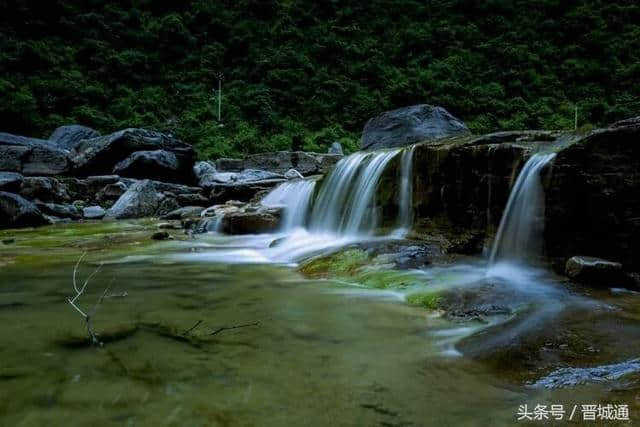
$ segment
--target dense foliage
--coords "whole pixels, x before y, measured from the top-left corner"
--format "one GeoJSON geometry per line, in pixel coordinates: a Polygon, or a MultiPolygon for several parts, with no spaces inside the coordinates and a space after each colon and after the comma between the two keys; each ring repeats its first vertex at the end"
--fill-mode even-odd
{"type": "Polygon", "coordinates": [[[419,103],[441,104],[477,132],[517,128],[572,128],[575,103],[579,106],[580,124],[600,125],[640,113],[640,5],[634,0],[325,0],[126,0],[116,1],[88,0],[0,0],[0,130],[45,137],[59,124],[78,122],[105,132],[132,125],[166,130],[196,145],[205,157],[290,148],[293,135],[302,135],[306,149],[323,151],[336,137],[353,150],[366,118],[393,107],[419,103]],[[224,128],[216,120],[217,73],[224,72],[222,113],[224,128]]]}

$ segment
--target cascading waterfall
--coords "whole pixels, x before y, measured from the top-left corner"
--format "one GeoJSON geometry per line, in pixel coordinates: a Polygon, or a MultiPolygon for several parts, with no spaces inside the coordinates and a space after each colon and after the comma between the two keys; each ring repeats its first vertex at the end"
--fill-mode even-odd
{"type": "Polygon", "coordinates": [[[377,225],[377,217],[375,207],[376,188],[387,165],[401,150],[397,149],[388,151],[356,153],[342,159],[328,176],[320,189],[312,210],[309,227],[312,232],[323,233],[335,233],[348,236],[371,235],[377,225]]]}
{"type": "Polygon", "coordinates": [[[284,206],[284,211],[282,224],[280,228],[283,231],[291,230],[295,228],[304,226],[315,186],[315,181],[311,180],[295,180],[297,181],[287,182],[281,184],[264,197],[261,203],[266,206],[284,206]]]}
{"type": "Polygon", "coordinates": [[[411,227],[413,222],[413,205],[412,201],[413,195],[413,154],[415,146],[411,146],[410,148],[404,150],[402,153],[400,169],[401,175],[399,202],[398,224],[396,229],[393,234],[398,237],[402,237],[405,236],[411,227]]]}
{"type": "Polygon", "coordinates": [[[541,247],[542,232],[544,225],[544,194],[540,179],[540,171],[555,158],[555,153],[540,153],[532,156],[525,164],[517,179],[509,197],[506,208],[503,214],[492,250],[490,258],[490,266],[502,261],[523,262],[530,257],[540,253],[541,247]]]}

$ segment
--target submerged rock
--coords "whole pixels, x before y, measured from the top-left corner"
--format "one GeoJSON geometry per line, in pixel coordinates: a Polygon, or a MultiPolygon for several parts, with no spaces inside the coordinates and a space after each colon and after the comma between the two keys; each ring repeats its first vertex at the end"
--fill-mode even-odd
{"type": "Polygon", "coordinates": [[[125,192],[107,212],[106,216],[112,218],[120,219],[125,218],[137,218],[149,216],[153,216],[159,208],[160,204],[166,197],[159,192],[150,180],[144,180],[135,183],[125,192]]]}
{"type": "Polygon", "coordinates": [[[624,376],[634,373],[640,372],[640,359],[634,359],[614,364],[585,368],[561,368],[542,378],[533,384],[534,387],[555,388],[570,387],[590,383],[601,383],[616,380],[624,376]]]}
{"type": "Polygon", "coordinates": [[[5,192],[0,192],[0,228],[24,227],[45,225],[51,223],[46,216],[39,210],[35,204],[27,200],[16,194],[5,192]]]}
{"type": "Polygon", "coordinates": [[[152,239],[155,240],[166,240],[170,238],[170,234],[166,231],[157,231],[152,234],[152,239]]]}
{"type": "Polygon", "coordinates": [[[100,136],[100,133],[95,130],[85,126],[77,125],[65,125],[56,128],[49,138],[49,141],[61,148],[71,150],[83,140],[100,136]]]}
{"type": "Polygon", "coordinates": [[[385,112],[380,115],[369,120],[364,127],[360,145],[362,150],[397,147],[409,145],[419,142],[452,136],[456,136],[470,134],[469,130],[464,123],[449,113],[444,108],[425,104],[420,104],[385,112]]]}

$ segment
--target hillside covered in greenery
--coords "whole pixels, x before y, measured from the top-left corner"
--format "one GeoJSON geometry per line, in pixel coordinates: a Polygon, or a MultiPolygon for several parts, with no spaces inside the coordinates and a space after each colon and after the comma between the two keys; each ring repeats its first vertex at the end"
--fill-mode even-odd
{"type": "Polygon", "coordinates": [[[204,158],[290,148],[294,135],[303,136],[305,149],[323,151],[337,137],[350,150],[356,149],[359,134],[366,120],[381,111],[410,104],[427,103],[441,105],[466,122],[475,133],[518,128],[571,128],[577,103],[581,126],[601,125],[640,113],[640,6],[635,0],[409,0],[329,1],[291,0],[131,0],[127,1],[5,0],[0,1],[0,131],[45,137],[59,124],[78,122],[106,132],[125,127],[147,127],[167,131],[195,145],[204,158]],[[222,128],[217,120],[218,73],[223,73],[222,128]]]}

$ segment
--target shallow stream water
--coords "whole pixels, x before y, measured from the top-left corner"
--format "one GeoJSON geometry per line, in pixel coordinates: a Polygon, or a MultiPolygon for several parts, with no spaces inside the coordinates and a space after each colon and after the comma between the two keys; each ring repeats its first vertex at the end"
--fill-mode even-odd
{"type": "MultiPolygon", "coordinates": [[[[0,424],[10,426],[70,425],[269,426],[299,425],[370,426],[462,426],[515,425],[519,404],[563,404],[567,407],[589,403],[628,403],[632,420],[640,415],[640,392],[637,385],[587,385],[558,390],[534,389],[525,384],[537,367],[512,361],[515,368],[490,363],[492,352],[477,343],[491,342],[492,329],[480,324],[481,333],[467,338],[469,348],[483,348],[477,352],[448,353],[444,338],[468,334],[473,328],[446,320],[432,312],[381,292],[359,292],[356,284],[304,278],[293,265],[248,260],[266,246],[260,238],[233,238],[211,234],[188,240],[175,229],[176,241],[156,242],[149,239],[156,226],[150,221],[57,225],[36,230],[0,231],[0,238],[16,240],[0,247],[0,424]],[[104,266],[91,280],[78,304],[90,312],[108,288],[91,321],[104,346],[89,346],[84,321],[65,300],[73,295],[72,272],[77,260],[86,251],[78,276],[82,280],[102,262],[104,266]]],[[[576,364],[626,358],[640,354],[638,295],[604,291],[578,297],[596,300],[598,308],[583,308],[575,315],[539,323],[538,329],[570,324],[577,334],[592,335],[601,355],[589,360],[577,354],[576,364]]],[[[565,293],[550,296],[548,305],[555,307],[565,293]]],[[[434,269],[415,272],[433,281],[434,269]]],[[[538,295],[535,300],[538,307],[546,304],[538,295]]],[[[473,274],[474,269],[465,269],[462,274],[473,274]]],[[[570,312],[565,303],[559,311],[570,312]]]]}

